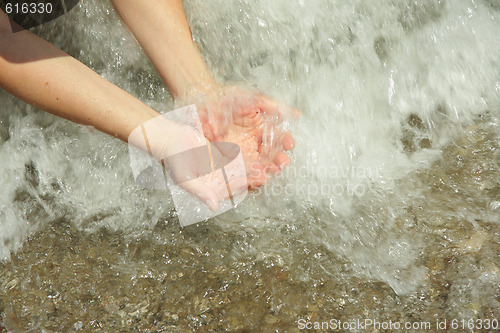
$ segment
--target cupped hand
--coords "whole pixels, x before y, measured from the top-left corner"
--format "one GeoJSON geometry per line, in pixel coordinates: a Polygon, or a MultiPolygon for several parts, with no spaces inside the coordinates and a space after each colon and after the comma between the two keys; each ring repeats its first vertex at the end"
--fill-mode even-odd
{"type": "Polygon", "coordinates": [[[182,125],[173,125],[169,134],[168,139],[158,152],[154,154],[166,170],[170,178],[174,183],[190,193],[206,204],[213,211],[218,211],[219,201],[230,199],[247,189],[247,180],[243,166],[239,167],[237,163],[232,163],[239,153],[239,149],[235,145],[211,144],[202,134],[191,127],[182,125]]]}
{"type": "Polygon", "coordinates": [[[231,142],[240,146],[247,171],[247,179],[249,188],[256,188],[266,183],[272,175],[278,173],[289,164],[290,160],[286,153],[294,148],[294,139],[284,126],[285,119],[287,115],[291,118],[300,116],[300,112],[289,106],[283,105],[258,92],[237,87],[225,87],[195,99],[204,133],[207,139],[213,142],[231,142]]]}

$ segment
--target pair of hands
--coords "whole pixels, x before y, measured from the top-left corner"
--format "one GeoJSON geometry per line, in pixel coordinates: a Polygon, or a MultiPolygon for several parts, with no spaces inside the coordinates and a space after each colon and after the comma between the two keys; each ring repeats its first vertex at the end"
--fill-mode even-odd
{"type": "MultiPolygon", "coordinates": [[[[182,105],[196,104],[206,139],[212,142],[231,142],[240,146],[246,170],[245,187],[255,188],[266,183],[272,175],[282,170],[290,161],[285,152],[293,148],[294,141],[282,126],[283,108],[276,102],[258,93],[235,87],[221,87],[211,73],[200,52],[200,48],[193,41],[192,34],[185,13],[182,0],[160,1],[136,0],[111,0],[119,15],[132,32],[164,81],[171,95],[175,98],[181,98],[182,105]],[[202,94],[193,93],[193,89],[202,94]]],[[[174,162],[167,166],[174,178],[189,179],[180,185],[208,204],[214,211],[217,207],[217,202],[225,198],[220,193],[225,192],[225,183],[221,192],[214,188],[214,179],[209,175],[203,175],[204,170],[196,162],[195,157],[192,163],[174,162]]],[[[175,128],[166,126],[164,132],[154,144],[168,152],[179,152],[179,147],[199,146],[204,139],[199,137],[199,133],[189,128],[175,128]],[[168,132],[174,133],[175,137],[168,132]]],[[[215,151],[212,153],[224,155],[225,151],[215,151]]]]}
{"type": "MultiPolygon", "coordinates": [[[[297,117],[300,113],[291,107],[282,105],[258,92],[234,87],[225,87],[213,91],[209,94],[191,97],[190,102],[196,103],[205,138],[191,127],[179,127],[165,144],[164,150],[171,156],[187,147],[199,146],[205,139],[211,142],[227,142],[237,144],[240,148],[245,165],[246,173],[242,179],[233,179],[238,191],[255,188],[264,185],[273,175],[277,174],[291,162],[286,153],[294,148],[294,140],[283,124],[286,116],[297,117]]],[[[196,158],[187,159],[180,163],[169,163],[167,167],[171,176],[190,181],[180,182],[181,187],[193,194],[208,205],[211,210],[217,211],[219,201],[227,199],[228,193],[224,179],[213,173],[207,174],[206,167],[202,166],[196,158]]],[[[231,161],[234,157],[234,151],[226,151],[219,145],[210,145],[213,159],[217,161],[231,161]]],[[[241,177],[237,170],[226,169],[227,177],[241,177]]]]}

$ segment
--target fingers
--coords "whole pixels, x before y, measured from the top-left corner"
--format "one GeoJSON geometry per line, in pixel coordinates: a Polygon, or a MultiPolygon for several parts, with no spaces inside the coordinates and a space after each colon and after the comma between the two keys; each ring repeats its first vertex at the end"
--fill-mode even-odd
{"type": "Polygon", "coordinates": [[[283,136],[282,135],[281,143],[284,150],[288,151],[293,149],[295,145],[294,139],[293,138],[289,132],[285,132],[283,136]]]}
{"type": "Polygon", "coordinates": [[[262,113],[268,116],[270,116],[277,119],[277,120],[281,120],[280,104],[277,102],[273,100],[262,95],[259,99],[259,108],[262,113]]]}
{"type": "MultiPolygon", "coordinates": [[[[286,105],[281,105],[274,101],[265,97],[261,97],[261,101],[262,105],[261,110],[265,115],[269,115],[275,118],[278,122],[282,120],[282,114],[280,110],[285,110],[289,113],[296,119],[301,116],[301,112],[294,108],[290,106],[286,105]]],[[[291,136],[289,132],[284,132],[279,136],[281,137],[280,142],[282,147],[285,151],[292,150],[295,144],[293,137],[291,136]]],[[[278,129],[277,125],[272,127],[275,129],[278,129]]]]}
{"type": "Polygon", "coordinates": [[[287,104],[281,104],[276,101],[261,95],[259,100],[260,104],[260,109],[263,113],[268,115],[277,117],[278,121],[282,119],[282,114],[288,115],[288,114],[292,116],[296,121],[300,117],[302,113],[297,109],[287,104]]]}
{"type": "Polygon", "coordinates": [[[216,193],[207,185],[199,178],[198,179],[191,181],[183,183],[181,186],[186,190],[195,196],[204,203],[214,212],[218,210],[218,202],[216,193]]]}
{"type": "Polygon", "coordinates": [[[277,144],[261,144],[259,147],[259,153],[261,160],[270,160],[282,169],[284,167],[289,164],[289,159],[283,151],[289,151],[293,149],[295,144],[292,136],[288,132],[284,132],[286,133],[281,134],[277,144]]]}
{"type": "Polygon", "coordinates": [[[273,175],[279,174],[284,168],[290,164],[290,158],[283,152],[276,152],[273,157],[269,164],[268,164],[262,169],[268,174],[269,178],[273,175]]]}
{"type": "Polygon", "coordinates": [[[290,164],[290,159],[286,154],[282,152],[278,152],[275,156],[273,160],[274,165],[279,169],[275,172],[273,173],[277,173],[290,164]]]}
{"type": "Polygon", "coordinates": [[[249,188],[256,188],[261,186],[268,182],[272,176],[281,172],[284,168],[290,164],[290,158],[283,152],[277,152],[272,159],[272,161],[268,159],[268,163],[256,162],[252,163],[250,167],[251,172],[248,175],[248,184],[249,188]]]}
{"type": "Polygon", "coordinates": [[[223,175],[223,171],[219,170],[214,173],[208,174],[202,177],[180,184],[182,188],[190,193],[207,205],[214,213],[219,209],[219,202],[230,199],[233,200],[233,197],[242,193],[248,189],[248,180],[244,168],[240,170],[239,165],[230,165],[223,169],[226,173],[226,176],[223,175]]]}
{"type": "MultiPolygon", "coordinates": [[[[251,171],[247,166],[247,172],[248,187],[253,188],[261,186],[268,182],[272,175],[279,173],[290,164],[290,159],[285,152],[294,149],[295,143],[291,134],[285,128],[287,124],[282,124],[284,118],[291,119],[300,117],[301,112],[290,106],[282,104],[259,93],[236,90],[230,94],[223,96],[225,100],[208,108],[201,118],[204,124],[205,136],[220,141],[236,142],[240,147],[244,157],[246,165],[252,165],[251,171]]],[[[238,153],[229,147],[217,147],[221,154],[229,158],[238,153]]],[[[216,197],[222,198],[219,188],[213,188],[216,197]]]]}
{"type": "Polygon", "coordinates": [[[222,191],[219,196],[221,199],[221,197],[225,200],[230,199],[230,196],[234,197],[239,195],[241,194],[248,189],[248,180],[246,175],[241,175],[243,176],[231,177],[229,183],[225,184],[225,188],[222,191]],[[228,192],[230,191],[231,193],[228,192]]]}
{"type": "Polygon", "coordinates": [[[251,172],[248,176],[247,180],[249,188],[256,188],[261,186],[265,184],[269,180],[271,176],[269,172],[266,171],[267,167],[260,164],[256,162],[255,162],[250,165],[251,172]]]}

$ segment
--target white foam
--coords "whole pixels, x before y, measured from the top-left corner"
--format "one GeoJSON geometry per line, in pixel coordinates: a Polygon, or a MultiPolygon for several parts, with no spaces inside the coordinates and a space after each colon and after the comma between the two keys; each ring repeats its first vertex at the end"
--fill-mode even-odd
{"type": "MultiPolygon", "coordinates": [[[[430,166],[440,155],[440,148],[454,138],[464,124],[486,109],[497,114],[500,107],[500,37],[499,12],[472,1],[427,2],[363,1],[245,1],[239,2],[191,0],[185,2],[193,33],[211,67],[220,79],[247,82],[305,111],[301,120],[291,126],[297,142],[292,164],[297,173],[287,172],[267,186],[265,192],[247,199],[239,209],[211,222],[230,228],[250,228],[267,234],[258,245],[264,251],[287,254],[271,231],[284,223],[294,225],[303,232],[294,236],[326,246],[331,253],[347,260],[358,274],[385,281],[399,294],[409,293],[424,280],[425,269],[415,264],[420,249],[426,245],[422,237],[394,227],[396,217],[421,189],[399,182],[407,175],[430,166]],[[403,125],[410,114],[417,114],[428,128],[426,134],[434,146],[409,155],[405,153],[401,142],[403,125]],[[290,195],[273,194],[289,184],[293,185],[290,195]]],[[[125,145],[98,133],[43,114],[20,114],[21,104],[2,96],[2,109],[10,118],[10,139],[0,145],[0,177],[3,189],[0,193],[0,259],[6,259],[39,224],[64,215],[82,228],[91,230],[103,226],[139,233],[149,229],[162,216],[168,215],[173,206],[169,196],[135,188],[125,145]],[[40,184],[34,188],[25,178],[25,164],[32,162],[38,171],[40,184]],[[16,191],[30,193],[34,199],[15,201],[16,191]],[[36,200],[39,211],[31,221],[26,216],[36,200]]],[[[64,34],[59,39],[75,48],[84,45],[93,45],[83,50],[82,58],[111,64],[96,68],[110,80],[135,93],[161,111],[174,109],[147,60],[127,33],[116,26],[117,20],[107,2],[98,0],[79,4],[92,14],[88,17],[74,15],[84,35],[82,43],[64,34]]]]}

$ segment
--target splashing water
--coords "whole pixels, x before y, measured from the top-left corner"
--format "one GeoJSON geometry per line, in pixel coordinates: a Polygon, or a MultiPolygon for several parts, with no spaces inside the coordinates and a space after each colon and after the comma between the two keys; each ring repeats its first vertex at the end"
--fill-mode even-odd
{"type": "MultiPolygon", "coordinates": [[[[214,74],[222,81],[252,86],[303,111],[300,121],[287,123],[296,140],[291,166],[259,191],[252,193],[237,209],[211,220],[201,227],[215,229],[211,237],[197,239],[208,252],[217,253],[221,247],[218,232],[242,240],[228,243],[233,247],[223,262],[243,264],[247,260],[273,260],[283,267],[292,267],[299,281],[313,279],[302,256],[306,248],[321,248],[312,258],[321,268],[321,278],[384,282],[398,295],[411,295],[431,283],[434,268],[429,256],[447,243],[459,253],[470,253],[484,249],[483,269],[465,268],[470,276],[456,276],[456,284],[449,294],[497,306],[498,263],[493,260],[500,216],[499,177],[500,107],[500,9],[495,1],[301,1],[258,1],[190,0],[184,2],[193,35],[214,74]],[[470,292],[464,287],[475,280],[470,292]]],[[[7,262],[29,236],[62,218],[90,236],[102,228],[122,232],[130,239],[146,239],[162,244],[182,235],[182,230],[155,236],[157,221],[172,221],[173,202],[167,193],[142,190],[134,185],[126,145],[89,128],[75,125],[32,108],[2,92],[0,120],[0,183],[0,260],[7,262]]],[[[123,28],[107,1],[95,0],[82,3],[70,13],[38,29],[40,34],[110,80],[162,112],[175,108],[163,84],[129,33],[123,28]]]]}

